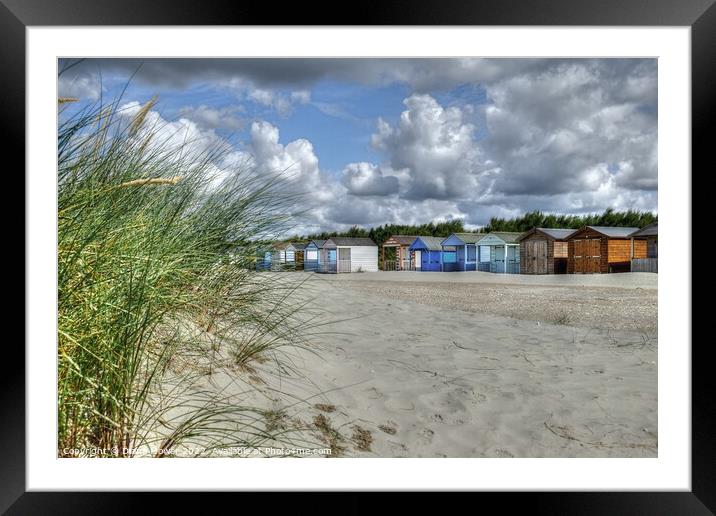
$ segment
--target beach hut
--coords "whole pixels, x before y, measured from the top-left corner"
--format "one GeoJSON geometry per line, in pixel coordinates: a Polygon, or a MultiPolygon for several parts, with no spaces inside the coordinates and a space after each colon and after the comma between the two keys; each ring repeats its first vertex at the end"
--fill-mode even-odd
{"type": "Polygon", "coordinates": [[[372,239],[368,238],[330,237],[324,244],[321,255],[320,272],[338,273],[351,272],[374,271],[378,271],[378,247],[372,239]]]}
{"type": "Polygon", "coordinates": [[[585,226],[571,234],[567,239],[568,245],[568,257],[567,270],[569,274],[580,273],[596,273],[627,272],[631,270],[631,261],[636,258],[646,258],[647,252],[647,243],[645,238],[632,236],[639,228],[623,227],[585,226]]]}
{"type": "Polygon", "coordinates": [[[305,249],[306,243],[291,243],[294,248],[294,266],[295,270],[304,270],[305,253],[305,249]]]}
{"type": "Polygon", "coordinates": [[[307,244],[304,249],[304,270],[311,271],[317,271],[320,266],[321,251],[325,243],[325,240],[313,240],[307,244]]]}
{"type": "Polygon", "coordinates": [[[632,258],[631,272],[658,272],[658,223],[653,223],[633,233],[630,237],[638,239],[645,239],[647,247],[646,258],[632,258]]]}
{"type": "Polygon", "coordinates": [[[475,271],[477,268],[477,257],[476,242],[484,235],[476,233],[453,233],[447,238],[441,241],[442,254],[441,255],[441,270],[446,272],[455,271],[475,271]]]}
{"type": "Polygon", "coordinates": [[[417,237],[408,235],[392,235],[381,245],[381,261],[383,265],[383,270],[411,270],[413,266],[411,259],[410,247],[417,237]],[[395,249],[395,257],[386,261],[385,256],[386,249],[395,249]]]}
{"type": "Polygon", "coordinates": [[[478,249],[478,270],[488,272],[497,273],[520,274],[520,246],[518,239],[522,233],[514,232],[492,232],[479,239],[477,243],[478,249]]]}
{"type": "Polygon", "coordinates": [[[277,262],[281,265],[293,265],[295,260],[295,247],[289,242],[282,242],[276,244],[274,248],[276,252],[277,262]]]}
{"type": "Polygon", "coordinates": [[[534,228],[521,235],[518,239],[520,247],[520,273],[525,274],[566,274],[567,270],[568,250],[567,237],[573,233],[575,229],[534,228]]]}
{"type": "Polygon", "coordinates": [[[418,271],[430,271],[437,272],[441,271],[442,255],[442,248],[441,244],[443,237],[418,236],[414,241],[409,248],[411,254],[411,258],[414,265],[414,269],[418,271]]]}
{"type": "Polygon", "coordinates": [[[272,258],[272,254],[273,254],[271,250],[259,249],[256,253],[256,270],[267,270],[271,269],[272,258]]]}

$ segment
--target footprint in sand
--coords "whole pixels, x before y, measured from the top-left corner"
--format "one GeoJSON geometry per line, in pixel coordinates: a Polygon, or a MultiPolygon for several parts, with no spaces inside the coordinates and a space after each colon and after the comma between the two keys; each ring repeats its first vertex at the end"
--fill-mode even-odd
{"type": "Polygon", "coordinates": [[[516,398],[515,393],[514,393],[510,391],[503,391],[499,393],[499,395],[503,400],[508,401],[514,401],[516,398]]]}
{"type": "Polygon", "coordinates": [[[382,431],[390,435],[395,435],[397,431],[397,426],[398,426],[395,422],[391,421],[389,421],[384,424],[379,425],[378,428],[382,431]]]}
{"type": "Polygon", "coordinates": [[[405,444],[393,441],[388,441],[388,444],[391,448],[395,457],[406,457],[408,452],[408,448],[405,444]]]}
{"type": "Polygon", "coordinates": [[[420,437],[428,443],[430,443],[431,442],[434,435],[434,431],[427,428],[422,428],[419,432],[420,437]]]}
{"type": "Polygon", "coordinates": [[[514,458],[514,456],[510,451],[503,449],[499,448],[495,450],[495,454],[497,457],[504,458],[514,458]]]}
{"type": "Polygon", "coordinates": [[[477,403],[482,403],[488,400],[485,394],[475,392],[475,390],[471,388],[461,388],[456,390],[456,393],[461,397],[467,399],[474,404],[477,403]]]}
{"type": "Polygon", "coordinates": [[[430,419],[435,422],[451,425],[464,425],[464,420],[457,418],[453,418],[445,419],[441,414],[435,413],[430,419]]]}
{"type": "Polygon", "coordinates": [[[384,397],[384,394],[374,387],[369,388],[365,391],[369,393],[368,399],[379,399],[384,397]]]}

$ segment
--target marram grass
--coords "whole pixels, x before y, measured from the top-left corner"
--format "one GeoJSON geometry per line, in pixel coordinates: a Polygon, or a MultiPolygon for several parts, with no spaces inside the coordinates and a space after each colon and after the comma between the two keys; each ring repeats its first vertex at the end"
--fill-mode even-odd
{"type": "Polygon", "coordinates": [[[58,456],[87,456],[82,450],[100,450],[96,455],[113,457],[164,456],[164,450],[187,450],[188,455],[212,455],[212,451],[231,446],[258,446],[270,440],[292,438],[267,431],[262,411],[247,405],[235,383],[242,381],[241,370],[252,362],[287,345],[301,345],[291,304],[282,301],[293,291],[274,276],[251,271],[259,241],[273,238],[286,228],[295,198],[291,187],[275,176],[258,175],[250,167],[221,168],[222,149],[191,151],[197,142],[183,142],[178,149],[163,127],[147,127],[147,115],[156,102],[155,97],[130,118],[114,104],[85,109],[59,123],[58,142],[58,456]],[[222,388],[215,386],[221,376],[222,388]]]}

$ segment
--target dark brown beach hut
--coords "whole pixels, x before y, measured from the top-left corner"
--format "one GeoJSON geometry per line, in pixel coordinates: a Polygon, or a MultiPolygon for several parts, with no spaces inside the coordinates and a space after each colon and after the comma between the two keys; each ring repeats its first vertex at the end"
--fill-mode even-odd
{"type": "Polygon", "coordinates": [[[631,268],[631,260],[635,258],[646,258],[647,250],[647,244],[645,238],[631,236],[639,228],[629,227],[618,227],[586,226],[571,234],[567,239],[568,245],[568,255],[567,270],[568,274],[595,273],[629,272],[631,268]]]}
{"type": "Polygon", "coordinates": [[[520,246],[520,273],[525,274],[567,274],[568,248],[567,237],[574,233],[575,229],[534,228],[521,235],[518,239],[520,246]]]}

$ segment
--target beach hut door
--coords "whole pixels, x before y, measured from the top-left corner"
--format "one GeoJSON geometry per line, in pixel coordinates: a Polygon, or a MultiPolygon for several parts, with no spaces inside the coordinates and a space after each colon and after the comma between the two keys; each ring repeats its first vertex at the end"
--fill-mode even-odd
{"type": "Polygon", "coordinates": [[[351,248],[338,248],[338,272],[351,272],[351,248]]]}
{"type": "Polygon", "coordinates": [[[600,239],[574,240],[574,273],[599,273],[601,261],[600,250],[600,239]]]}
{"type": "Polygon", "coordinates": [[[323,252],[325,252],[326,259],[322,261],[322,270],[325,272],[336,272],[337,263],[336,256],[336,249],[324,249],[323,252]]]}
{"type": "Polygon", "coordinates": [[[495,253],[496,273],[505,273],[505,246],[495,246],[495,253]]]}
{"type": "Polygon", "coordinates": [[[414,253],[414,261],[416,269],[421,269],[422,265],[422,252],[419,250],[415,250],[414,253]]]}
{"type": "Polygon", "coordinates": [[[547,240],[538,240],[536,241],[526,242],[526,248],[527,254],[525,264],[526,272],[533,274],[548,274],[548,258],[547,260],[548,251],[547,240]]]}
{"type": "Polygon", "coordinates": [[[519,268],[517,254],[518,246],[508,246],[506,249],[506,255],[505,272],[513,274],[519,273],[519,268]]]}

